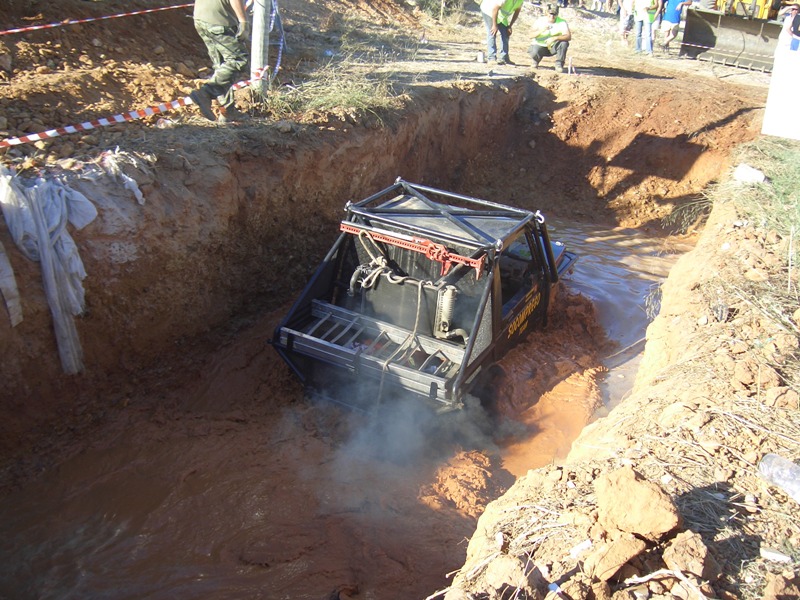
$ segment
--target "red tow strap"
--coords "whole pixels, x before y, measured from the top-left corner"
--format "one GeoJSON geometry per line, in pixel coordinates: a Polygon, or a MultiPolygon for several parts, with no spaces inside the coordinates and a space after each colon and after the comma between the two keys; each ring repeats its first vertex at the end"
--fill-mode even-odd
{"type": "Polygon", "coordinates": [[[475,259],[449,252],[445,246],[424,238],[414,236],[402,237],[378,232],[371,229],[343,221],[340,226],[340,231],[357,235],[364,232],[371,236],[374,240],[417,252],[424,255],[431,260],[438,262],[442,265],[442,275],[447,274],[453,264],[463,264],[475,268],[477,280],[481,278],[484,267],[484,256],[475,259]]]}

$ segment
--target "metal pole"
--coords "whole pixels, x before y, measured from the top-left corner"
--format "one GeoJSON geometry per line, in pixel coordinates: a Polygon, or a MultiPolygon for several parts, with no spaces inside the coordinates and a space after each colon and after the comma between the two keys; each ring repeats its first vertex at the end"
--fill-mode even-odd
{"type": "Polygon", "coordinates": [[[266,4],[272,0],[254,0],[251,55],[251,88],[259,98],[266,97],[266,78],[263,70],[268,64],[269,32],[269,12],[266,4]]]}

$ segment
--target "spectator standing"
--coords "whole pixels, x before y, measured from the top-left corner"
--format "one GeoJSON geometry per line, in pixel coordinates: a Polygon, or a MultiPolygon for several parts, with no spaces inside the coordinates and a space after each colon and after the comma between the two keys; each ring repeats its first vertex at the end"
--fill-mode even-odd
{"type": "Polygon", "coordinates": [[[518,17],[524,0],[482,0],[480,6],[487,33],[487,61],[497,60],[497,64],[514,64],[509,57],[509,39],[512,34],[512,27],[518,17]],[[498,55],[496,39],[498,33],[502,44],[498,55]]]}
{"type": "Polygon", "coordinates": [[[628,34],[632,28],[633,18],[633,0],[618,0],[619,30],[620,36],[623,40],[627,40],[628,34]]]}
{"type": "Polygon", "coordinates": [[[661,28],[662,34],[664,35],[662,47],[665,51],[669,51],[669,45],[677,36],[679,29],[683,7],[692,5],[691,0],[667,0],[666,4],[664,8],[664,13],[661,28]]]}
{"type": "Polygon", "coordinates": [[[652,47],[655,48],[657,32],[660,30],[662,21],[665,2],[665,0],[655,0],[656,7],[651,13],[651,35],[652,47]]]}
{"type": "Polygon", "coordinates": [[[792,18],[792,22],[790,27],[790,31],[792,35],[792,40],[790,43],[790,47],[793,51],[798,49],[800,37],[800,12],[798,12],[798,8],[796,4],[794,10],[789,13],[792,18]]]}
{"type": "Polygon", "coordinates": [[[653,56],[650,11],[656,8],[654,4],[655,0],[634,0],[633,7],[634,23],[635,45],[635,51],[637,54],[643,52],[650,56],[653,56]]]}
{"type": "Polygon", "coordinates": [[[798,44],[797,38],[800,38],[800,7],[796,4],[789,4],[780,9],[778,13],[778,18],[783,17],[783,25],[778,40],[778,47],[791,48],[793,43],[798,44]]]}
{"type": "Polygon", "coordinates": [[[571,36],[571,32],[566,21],[559,16],[559,7],[555,4],[547,4],[546,14],[534,23],[532,35],[534,39],[528,51],[533,61],[534,68],[538,68],[540,61],[547,56],[556,56],[555,72],[564,73],[564,66],[571,36]]]}
{"type": "Polygon", "coordinates": [[[193,16],[195,28],[206,46],[214,71],[210,78],[198,89],[190,93],[190,97],[197,106],[203,116],[209,120],[225,122],[241,118],[241,114],[236,108],[232,86],[246,69],[248,58],[246,42],[249,37],[249,26],[246,15],[243,0],[195,0],[193,16]],[[220,104],[220,116],[218,120],[212,109],[213,98],[220,104]]]}

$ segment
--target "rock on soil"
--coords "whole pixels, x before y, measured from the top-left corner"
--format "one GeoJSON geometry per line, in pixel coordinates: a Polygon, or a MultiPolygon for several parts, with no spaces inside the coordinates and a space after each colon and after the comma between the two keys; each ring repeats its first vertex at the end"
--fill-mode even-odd
{"type": "Polygon", "coordinates": [[[608,531],[617,530],[655,541],[681,524],[681,517],[670,497],[657,485],[645,480],[632,467],[623,467],[622,469],[606,474],[597,480],[596,489],[598,512],[598,522],[608,531]]]}

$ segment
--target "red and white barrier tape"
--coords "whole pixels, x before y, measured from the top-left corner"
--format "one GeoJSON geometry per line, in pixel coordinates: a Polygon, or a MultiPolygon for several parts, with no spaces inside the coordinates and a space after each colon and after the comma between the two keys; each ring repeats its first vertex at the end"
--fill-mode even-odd
{"type": "MultiPolygon", "coordinates": [[[[177,109],[194,103],[189,96],[146,108],[112,116],[107,118],[102,118],[82,123],[17,137],[0,140],[0,148],[14,146],[53,138],[69,134],[136,120],[177,109]]],[[[232,86],[233,89],[240,89],[261,78],[268,69],[264,68],[255,72],[251,79],[239,82],[232,86]]]]}
{"type": "Polygon", "coordinates": [[[0,31],[0,36],[6,35],[59,27],[69,25],[80,24],[123,17],[143,14],[175,9],[182,8],[192,7],[194,3],[192,3],[149,9],[112,15],[74,20],[69,20],[43,25],[37,25],[3,31],[0,31]]]}
{"type": "Polygon", "coordinates": [[[24,144],[57,137],[65,134],[88,130],[134,120],[164,112],[194,103],[188,96],[180,99],[139,110],[117,115],[107,118],[102,118],[75,125],[66,126],[38,133],[30,134],[14,138],[9,138],[0,141],[0,148],[24,144]]]}
{"type": "MultiPolygon", "coordinates": [[[[136,120],[193,104],[193,100],[189,96],[143,109],[82,123],[17,137],[0,140],[0,148],[4,148],[59,137],[65,134],[69,134],[136,120]]],[[[155,9],[151,9],[99,18],[76,21],[67,21],[55,24],[0,32],[0,35],[59,26],[132,15],[193,6],[193,4],[185,4],[155,9]]],[[[240,81],[232,86],[233,90],[241,89],[264,77],[270,67],[265,67],[252,72],[249,80],[240,81]]],[[[281,58],[284,42],[282,27],[278,58],[271,81],[280,69],[281,58]]],[[[273,8],[270,26],[271,32],[277,13],[277,3],[273,1],[273,8]]]]}

